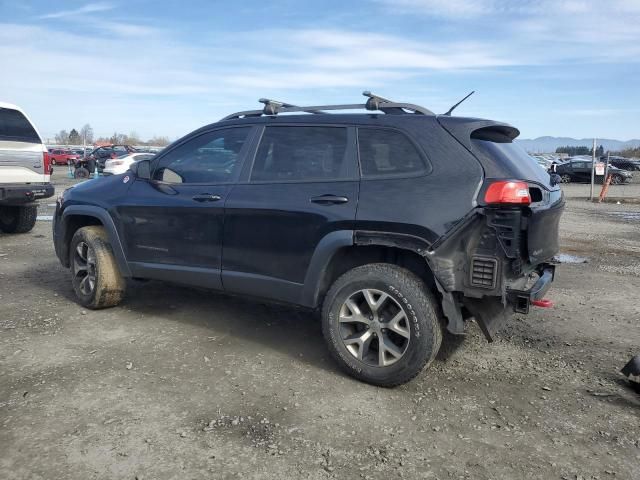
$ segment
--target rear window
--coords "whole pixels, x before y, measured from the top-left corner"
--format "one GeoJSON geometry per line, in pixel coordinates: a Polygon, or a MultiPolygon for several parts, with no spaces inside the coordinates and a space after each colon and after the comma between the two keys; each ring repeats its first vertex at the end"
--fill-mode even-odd
{"type": "Polygon", "coordinates": [[[391,176],[405,176],[418,175],[426,172],[425,164],[415,145],[403,133],[394,130],[377,128],[358,128],[358,136],[359,154],[363,178],[371,178],[391,176]]]}
{"type": "Polygon", "coordinates": [[[523,180],[539,182],[544,185],[549,185],[550,176],[545,170],[540,168],[536,161],[531,157],[517,144],[510,141],[506,142],[499,142],[488,140],[482,140],[472,137],[471,143],[473,148],[473,152],[480,157],[487,178],[497,178],[510,177],[523,180]]]}
{"type": "Polygon", "coordinates": [[[2,108],[0,106],[0,140],[13,141],[17,141],[33,143],[41,143],[40,138],[31,124],[22,113],[14,109],[2,108]]]}

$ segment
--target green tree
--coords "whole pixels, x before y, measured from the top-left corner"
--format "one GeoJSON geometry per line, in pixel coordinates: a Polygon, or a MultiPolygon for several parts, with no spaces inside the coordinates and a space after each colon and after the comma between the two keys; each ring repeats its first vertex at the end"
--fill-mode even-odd
{"type": "Polygon", "coordinates": [[[70,131],[69,136],[68,143],[72,144],[73,145],[78,145],[82,143],[81,137],[77,130],[75,128],[70,131]]]}
{"type": "Polygon", "coordinates": [[[591,154],[591,150],[585,146],[564,146],[556,148],[556,153],[565,153],[570,156],[583,155],[587,155],[591,154]]]}
{"type": "Polygon", "coordinates": [[[600,145],[596,150],[596,157],[600,157],[604,156],[604,152],[605,153],[603,145],[600,145]]]}

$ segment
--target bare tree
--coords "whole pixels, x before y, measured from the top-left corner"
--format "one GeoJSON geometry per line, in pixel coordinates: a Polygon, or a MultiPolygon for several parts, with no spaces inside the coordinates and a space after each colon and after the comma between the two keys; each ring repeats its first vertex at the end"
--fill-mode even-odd
{"type": "Polygon", "coordinates": [[[125,144],[127,141],[127,135],[116,132],[114,132],[114,133],[109,139],[112,144],[125,144]]]}
{"type": "Polygon", "coordinates": [[[93,143],[94,137],[94,133],[92,128],[90,124],[86,124],[81,128],[80,133],[80,137],[82,140],[84,145],[85,144],[89,144],[93,143]]]}
{"type": "Polygon", "coordinates": [[[170,142],[169,138],[165,136],[155,136],[150,139],[149,139],[147,143],[148,145],[159,146],[165,146],[169,144],[170,142]]]}
{"type": "Polygon", "coordinates": [[[139,136],[135,131],[131,131],[127,137],[126,143],[130,145],[139,145],[143,143],[139,136]]]}
{"type": "Polygon", "coordinates": [[[57,144],[62,145],[68,144],[69,140],[69,134],[66,130],[62,130],[55,135],[55,140],[57,144]]]}

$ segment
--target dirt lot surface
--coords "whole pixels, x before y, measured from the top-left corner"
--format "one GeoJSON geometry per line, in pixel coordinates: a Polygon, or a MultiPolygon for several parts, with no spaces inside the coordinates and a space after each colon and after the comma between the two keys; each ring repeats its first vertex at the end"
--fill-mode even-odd
{"type": "Polygon", "coordinates": [[[103,479],[296,478],[553,479],[640,479],[640,397],[627,388],[618,371],[633,354],[640,354],[640,205],[597,205],[571,198],[562,223],[562,252],[587,258],[587,262],[561,265],[549,296],[557,306],[514,317],[494,344],[486,344],[476,324],[469,325],[467,336],[442,352],[435,364],[409,384],[395,389],[375,388],[348,378],[337,369],[324,346],[319,324],[310,313],[157,282],[132,285],[122,306],[104,311],[85,311],[75,303],[68,272],[59,265],[51,244],[51,199],[44,201],[36,227],[30,234],[0,237],[0,479],[103,479]]]}

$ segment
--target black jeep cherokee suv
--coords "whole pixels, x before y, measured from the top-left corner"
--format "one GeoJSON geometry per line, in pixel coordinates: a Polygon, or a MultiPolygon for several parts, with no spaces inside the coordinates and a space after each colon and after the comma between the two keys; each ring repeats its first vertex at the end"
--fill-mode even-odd
{"type": "Polygon", "coordinates": [[[56,253],[64,267],[70,267],[73,286],[81,304],[92,309],[117,305],[123,298],[127,278],[157,279],[268,299],[321,310],[324,335],[333,356],[351,375],[374,384],[390,387],[410,380],[436,357],[444,330],[463,335],[467,319],[475,318],[490,342],[501,321],[512,311],[526,313],[531,304],[545,306],[544,295],[554,277],[554,266],[548,263],[558,249],[558,223],[564,207],[563,195],[556,182],[513,142],[519,130],[495,121],[437,115],[417,105],[397,103],[370,94],[366,104],[301,107],[265,100],[265,109],[237,113],[183,137],[152,160],[138,162],[125,174],[85,182],[68,189],[58,201],[53,226],[56,253]],[[327,111],[365,109],[361,114],[331,114],[327,111]]]}

